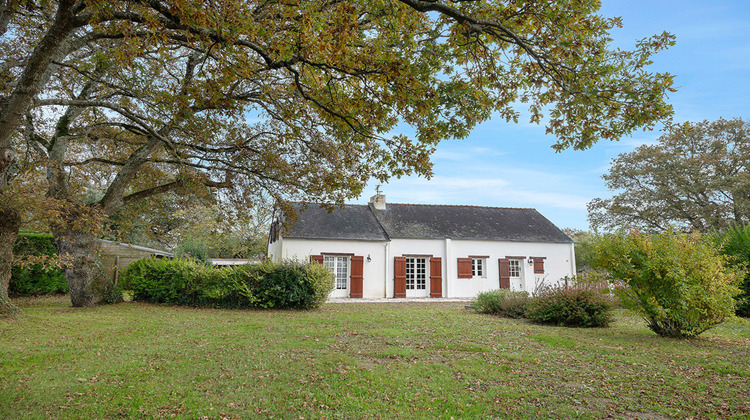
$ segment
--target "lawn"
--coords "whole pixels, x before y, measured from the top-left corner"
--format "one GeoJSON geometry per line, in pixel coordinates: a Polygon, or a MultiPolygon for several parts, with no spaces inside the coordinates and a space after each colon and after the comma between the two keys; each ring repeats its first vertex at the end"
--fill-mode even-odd
{"type": "Polygon", "coordinates": [[[645,327],[641,319],[620,310],[612,327],[605,329],[580,329],[551,327],[472,313],[461,303],[365,303],[326,304],[322,309],[308,312],[213,310],[130,303],[87,309],[73,309],[65,296],[17,300],[24,314],[18,319],[0,322],[0,418],[73,418],[162,417],[228,419],[255,417],[298,418],[607,418],[750,418],[750,321],[735,319],[691,341],[659,338],[645,327]]]}

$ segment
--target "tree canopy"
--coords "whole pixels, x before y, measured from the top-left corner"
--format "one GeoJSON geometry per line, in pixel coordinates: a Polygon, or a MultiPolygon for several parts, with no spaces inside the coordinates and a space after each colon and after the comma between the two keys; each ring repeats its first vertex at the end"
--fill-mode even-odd
{"type": "Polygon", "coordinates": [[[711,122],[707,121],[672,125],[656,144],[639,146],[635,151],[622,154],[614,159],[608,174],[603,176],[607,187],[616,193],[611,199],[596,199],[589,203],[589,218],[592,225],[606,229],[615,229],[626,226],[652,231],[666,231],[670,226],[702,232],[750,222],[750,126],[739,118],[729,120],[721,119],[711,122]]]}
{"type": "MultiPolygon", "coordinates": [[[[547,124],[547,131],[558,139],[554,149],[585,149],[600,139],[616,139],[639,128],[648,128],[672,113],[665,94],[671,89],[672,75],[646,71],[652,54],[674,43],[667,32],[638,42],[633,52],[611,48],[609,31],[621,24],[620,19],[598,16],[599,1],[430,1],[408,0],[350,1],[198,0],[62,0],[3,2],[0,15],[0,195],[12,189],[13,161],[36,154],[46,163],[50,197],[65,203],[55,235],[69,238],[82,229],[75,219],[107,217],[130,203],[181,188],[208,188],[239,204],[257,197],[337,202],[359,195],[367,181],[411,174],[431,175],[430,155],[440,140],[466,137],[473,127],[493,116],[516,122],[525,106],[532,122],[547,124]],[[399,123],[413,127],[414,137],[392,133],[399,123]]],[[[81,243],[79,264],[86,265],[88,248],[81,243]]]]}
{"type": "Polygon", "coordinates": [[[58,2],[10,2],[3,12],[3,49],[8,58],[3,64],[5,82],[0,135],[0,149],[9,150],[9,141],[30,107],[53,105],[98,107],[135,125],[156,120],[175,125],[216,109],[236,116],[252,110],[266,123],[261,136],[272,136],[275,142],[345,138],[344,145],[352,148],[338,157],[342,160],[360,153],[366,174],[381,177],[413,170],[429,174],[427,154],[439,139],[466,136],[471,127],[495,114],[512,121],[519,117],[518,103],[528,103],[532,121],[541,121],[546,110],[548,131],[559,139],[556,148],[586,148],[599,139],[616,139],[639,127],[648,126],[672,112],[664,100],[672,81],[671,75],[645,72],[652,53],[673,43],[668,33],[639,42],[635,51],[611,49],[608,31],[621,23],[595,14],[600,2],[537,1],[513,2],[491,1],[444,2],[411,0],[333,2],[325,0],[298,2],[227,0],[216,2],[190,1],[123,0],[110,2],[65,0],[58,2]],[[123,71],[114,87],[129,85],[129,102],[107,100],[98,95],[77,99],[78,92],[68,89],[65,95],[47,89],[64,69],[75,73],[80,83],[99,80],[102,67],[110,72],[113,65],[123,71]],[[386,136],[401,121],[416,128],[416,141],[399,136],[386,136]],[[158,114],[145,114],[150,100],[159,101],[158,114]],[[160,75],[171,70],[169,77],[158,80],[148,76],[160,75]]]}

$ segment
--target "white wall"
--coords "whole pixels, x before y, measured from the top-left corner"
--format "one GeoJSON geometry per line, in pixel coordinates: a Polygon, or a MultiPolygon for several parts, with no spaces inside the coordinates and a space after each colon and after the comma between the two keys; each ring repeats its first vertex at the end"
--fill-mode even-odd
{"type": "Polygon", "coordinates": [[[280,257],[283,238],[279,237],[275,242],[268,244],[267,249],[267,253],[268,257],[277,262],[281,259],[280,257]]]}
{"type": "Polygon", "coordinates": [[[498,259],[513,256],[517,257],[522,256],[527,257],[522,263],[521,285],[510,284],[512,290],[526,290],[531,294],[540,283],[549,284],[557,284],[560,279],[566,276],[573,276],[575,272],[573,253],[573,244],[563,243],[511,242],[452,240],[453,259],[465,258],[471,255],[488,256],[485,278],[457,279],[457,268],[453,268],[449,275],[452,286],[448,296],[455,297],[473,297],[482,292],[499,288],[499,272],[498,259]],[[533,272],[533,265],[528,264],[528,257],[547,257],[544,261],[544,274],[540,275],[533,272]]]}
{"type": "Polygon", "coordinates": [[[358,241],[336,240],[314,240],[281,238],[269,247],[269,254],[275,262],[284,259],[293,259],[303,262],[309,261],[311,255],[319,255],[323,253],[352,254],[364,257],[363,272],[363,298],[385,298],[386,247],[388,242],[382,241],[358,241]],[[369,254],[371,261],[366,261],[369,254]]]}
{"type": "Polygon", "coordinates": [[[509,242],[462,240],[456,239],[394,239],[390,242],[380,241],[310,240],[280,238],[276,243],[269,245],[269,254],[274,260],[285,259],[296,259],[302,261],[309,261],[309,256],[324,253],[336,253],[360,255],[364,257],[363,287],[363,297],[370,298],[393,297],[394,280],[393,263],[394,257],[408,255],[429,255],[442,258],[443,297],[475,297],[478,293],[499,288],[499,274],[498,259],[510,256],[523,256],[521,284],[510,286],[515,290],[525,290],[532,293],[539,284],[557,284],[562,277],[575,275],[573,244],[561,243],[509,242]],[[462,279],[457,278],[457,258],[465,258],[471,256],[487,256],[485,271],[486,275],[480,278],[462,279]],[[544,261],[545,274],[541,275],[534,275],[533,266],[528,264],[528,257],[546,257],[544,261]],[[366,261],[369,254],[371,262],[366,261]]]}
{"type": "MultiPolygon", "coordinates": [[[[388,272],[387,270],[388,279],[386,291],[388,297],[394,297],[394,257],[408,255],[421,255],[439,257],[443,258],[443,296],[445,296],[446,277],[445,274],[445,246],[443,240],[409,239],[393,239],[390,244],[390,257],[388,263],[388,272]]],[[[429,279],[430,275],[429,260],[427,263],[427,286],[426,295],[429,296],[430,286],[429,279]]]]}
{"type": "Polygon", "coordinates": [[[509,242],[464,240],[446,238],[437,240],[405,239],[393,239],[390,248],[391,249],[387,273],[388,277],[386,292],[388,297],[393,297],[393,257],[412,254],[421,255],[429,255],[442,258],[443,297],[473,297],[482,292],[500,288],[498,259],[510,256],[522,256],[527,257],[522,264],[521,284],[511,284],[512,290],[525,290],[532,294],[538,284],[557,284],[562,277],[575,275],[573,244],[561,243],[509,242]],[[486,256],[485,276],[470,279],[458,278],[457,267],[457,259],[471,256],[486,256]],[[533,273],[533,265],[528,264],[528,257],[546,257],[544,265],[545,273],[542,275],[533,273]]]}

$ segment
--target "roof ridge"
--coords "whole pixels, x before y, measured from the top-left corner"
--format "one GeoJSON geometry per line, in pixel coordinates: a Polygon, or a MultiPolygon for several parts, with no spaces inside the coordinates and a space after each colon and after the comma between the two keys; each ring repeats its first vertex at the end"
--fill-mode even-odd
{"type": "MultiPolygon", "coordinates": [[[[387,203],[386,206],[393,205],[435,207],[465,207],[476,208],[497,209],[520,210],[530,210],[539,211],[535,208],[529,207],[518,207],[496,206],[485,206],[465,204],[436,204],[414,203],[397,203],[387,203]]],[[[288,204],[297,204],[310,206],[315,205],[319,206],[330,205],[339,208],[339,204],[333,203],[314,202],[294,201],[289,201],[288,204]]],[[[369,204],[343,203],[343,207],[369,207],[369,204]]]]}
{"type": "Polygon", "coordinates": [[[352,206],[365,207],[369,204],[356,204],[342,203],[341,205],[337,203],[314,202],[298,201],[287,201],[286,204],[295,204],[311,206],[316,205],[318,206],[329,205],[339,208],[341,206],[345,207],[352,206]]]}
{"type": "Polygon", "coordinates": [[[472,205],[456,204],[434,204],[412,203],[387,203],[386,206],[391,205],[397,205],[420,206],[443,207],[466,207],[477,208],[498,209],[521,210],[532,210],[537,211],[536,208],[524,207],[509,207],[487,206],[472,205]]]}

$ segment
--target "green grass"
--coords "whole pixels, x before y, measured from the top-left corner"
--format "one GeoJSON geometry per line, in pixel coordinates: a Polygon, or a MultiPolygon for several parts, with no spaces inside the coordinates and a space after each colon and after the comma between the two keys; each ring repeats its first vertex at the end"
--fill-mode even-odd
{"type": "Polygon", "coordinates": [[[750,414],[750,322],[737,318],[690,341],[659,338],[647,329],[640,319],[620,310],[612,327],[605,329],[581,329],[550,327],[472,313],[458,303],[327,304],[320,310],[305,312],[211,310],[130,303],[87,309],[72,309],[65,297],[15,300],[24,312],[20,318],[0,323],[0,418],[212,418],[472,418],[748,418],[750,414]]]}

